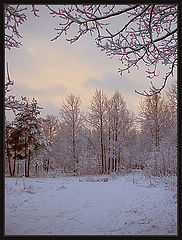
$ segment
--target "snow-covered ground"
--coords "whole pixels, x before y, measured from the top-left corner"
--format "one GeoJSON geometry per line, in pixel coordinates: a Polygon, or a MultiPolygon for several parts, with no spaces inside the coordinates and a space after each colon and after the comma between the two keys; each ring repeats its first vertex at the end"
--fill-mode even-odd
{"type": "Polygon", "coordinates": [[[157,178],[152,178],[152,185],[147,177],[146,178],[142,172],[125,174],[121,176],[110,176],[108,181],[102,181],[104,176],[67,177],[45,178],[5,178],[5,235],[102,235],[177,235],[177,209],[175,183],[175,178],[169,185],[166,179],[161,180],[157,178]]]}

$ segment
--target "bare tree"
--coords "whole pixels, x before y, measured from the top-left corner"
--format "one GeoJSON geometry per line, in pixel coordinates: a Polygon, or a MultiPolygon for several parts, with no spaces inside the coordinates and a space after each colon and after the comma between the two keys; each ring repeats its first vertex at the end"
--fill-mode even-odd
{"type": "MultiPolygon", "coordinates": [[[[161,98],[160,94],[156,94],[151,97],[147,97],[139,106],[140,109],[139,120],[141,124],[141,131],[137,141],[138,147],[137,158],[142,159],[143,157],[143,164],[147,167],[150,174],[159,176],[163,175],[176,174],[177,170],[177,124],[175,104],[172,104],[176,101],[170,103],[169,99],[161,98]],[[139,152],[142,150],[142,153],[139,152]]],[[[170,94],[172,89],[176,89],[170,88],[170,94]]],[[[174,98],[170,95],[172,99],[174,98]]]]}
{"type": "Polygon", "coordinates": [[[109,156],[109,160],[110,166],[109,168],[114,171],[118,171],[120,169],[121,159],[121,155],[122,157],[124,147],[126,147],[129,140],[129,135],[132,135],[131,132],[133,125],[133,119],[132,114],[130,114],[126,107],[126,103],[121,95],[118,91],[116,91],[110,100],[107,105],[107,120],[108,118],[107,126],[108,130],[109,156]],[[112,153],[112,157],[111,157],[111,153],[112,153]],[[112,159],[112,160],[110,163],[111,158],[112,159]]]}
{"type": "Polygon", "coordinates": [[[156,94],[151,97],[147,97],[144,101],[140,103],[139,107],[140,111],[139,115],[140,121],[142,125],[142,129],[148,133],[148,135],[152,137],[154,146],[155,146],[157,150],[159,148],[160,140],[162,136],[161,135],[165,127],[166,122],[168,117],[168,109],[167,105],[160,95],[161,94],[156,94]]]}
{"type": "Polygon", "coordinates": [[[71,140],[72,151],[72,155],[75,167],[74,171],[76,174],[78,161],[77,148],[77,138],[81,124],[82,117],[80,109],[80,106],[81,102],[80,97],[78,97],[72,94],[70,94],[66,99],[66,100],[63,104],[61,110],[60,108],[60,112],[61,122],[65,124],[64,125],[69,136],[71,140]]]}
{"type": "Polygon", "coordinates": [[[169,101],[167,101],[169,106],[171,115],[171,119],[174,124],[177,122],[177,82],[178,81],[174,82],[166,92],[167,100],[169,101]]]}
{"type": "Polygon", "coordinates": [[[90,108],[90,113],[89,120],[93,129],[97,131],[99,131],[99,139],[100,151],[101,167],[101,173],[104,173],[105,169],[104,164],[105,160],[104,137],[104,127],[106,119],[105,120],[106,110],[106,103],[107,99],[105,93],[100,89],[96,89],[92,98],[90,108]]]}
{"type": "Polygon", "coordinates": [[[43,119],[42,120],[42,127],[44,134],[46,138],[46,141],[50,143],[53,141],[54,137],[58,132],[59,128],[59,121],[57,117],[53,115],[45,115],[47,116],[43,119]]]}
{"type": "Polygon", "coordinates": [[[44,156],[43,168],[48,172],[49,170],[50,160],[52,149],[52,147],[55,143],[57,134],[59,133],[60,126],[59,121],[57,117],[53,115],[46,115],[46,117],[44,118],[42,118],[41,124],[43,132],[45,136],[45,139],[49,146],[46,156],[45,158],[44,156]]]}
{"type": "Polygon", "coordinates": [[[122,66],[119,70],[121,74],[125,71],[129,72],[132,67],[139,67],[139,63],[142,62],[148,67],[147,72],[148,77],[151,79],[158,75],[158,68],[160,68],[160,64],[166,65],[166,73],[163,77],[163,84],[160,88],[156,88],[151,81],[151,87],[148,93],[145,91],[140,94],[149,96],[159,92],[164,88],[169,77],[173,75],[175,67],[177,66],[177,26],[178,4],[133,4],[129,5],[77,5],[61,6],[60,8],[56,9],[47,5],[51,15],[59,18],[59,27],[56,28],[57,34],[52,40],[58,39],[63,34],[67,35],[70,29],[74,29],[76,34],[72,35],[66,40],[73,43],[89,32],[91,35],[95,34],[95,44],[110,56],[119,56],[122,66]],[[120,25],[115,31],[113,20],[118,19],[120,25]]]}

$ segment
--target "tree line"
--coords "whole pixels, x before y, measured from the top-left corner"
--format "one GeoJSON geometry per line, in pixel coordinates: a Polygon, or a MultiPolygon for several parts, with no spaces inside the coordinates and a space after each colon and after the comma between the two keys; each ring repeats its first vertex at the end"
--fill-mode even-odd
{"type": "Polygon", "coordinates": [[[10,176],[23,175],[27,177],[38,174],[41,168],[45,174],[56,170],[64,173],[76,175],[93,174],[108,174],[128,169],[137,168],[144,169],[153,175],[177,175],[177,87],[174,83],[162,98],[160,93],[145,97],[139,105],[139,113],[137,117],[127,109],[126,103],[123,97],[119,91],[115,91],[110,99],[102,89],[95,89],[87,111],[82,111],[81,104],[81,98],[73,94],[68,95],[60,108],[59,116],[48,115],[44,118],[40,117],[41,109],[35,99],[31,100],[25,99],[13,121],[5,121],[5,156],[6,170],[10,176]]]}

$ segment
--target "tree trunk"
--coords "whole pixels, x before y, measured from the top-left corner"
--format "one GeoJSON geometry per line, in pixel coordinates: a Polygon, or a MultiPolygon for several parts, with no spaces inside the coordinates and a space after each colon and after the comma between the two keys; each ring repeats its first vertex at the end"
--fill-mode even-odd
{"type": "Polygon", "coordinates": [[[103,141],[103,134],[102,123],[101,123],[100,138],[101,152],[101,170],[102,168],[101,173],[105,172],[104,171],[104,156],[103,141]]]}
{"type": "Polygon", "coordinates": [[[15,148],[15,152],[14,159],[13,172],[13,176],[15,176],[15,172],[16,164],[16,146],[15,148]]]}
{"type": "Polygon", "coordinates": [[[49,170],[49,159],[48,157],[47,166],[47,174],[49,170]]]}
{"type": "Polygon", "coordinates": [[[113,132],[113,149],[112,153],[113,151],[112,164],[112,171],[116,170],[115,169],[115,144],[114,133],[114,129],[113,132]]]}
{"type": "Polygon", "coordinates": [[[38,170],[38,166],[36,162],[35,167],[35,173],[37,177],[38,170]]]}
{"type": "Polygon", "coordinates": [[[25,158],[24,167],[24,174],[26,178],[27,176],[27,165],[26,160],[25,158]]]}
{"type": "Polygon", "coordinates": [[[115,137],[115,171],[117,171],[117,170],[118,165],[117,167],[118,160],[117,154],[118,148],[118,130],[117,132],[118,125],[116,121],[115,137]]]}
{"type": "Polygon", "coordinates": [[[112,165],[112,172],[113,172],[115,168],[114,163],[114,150],[113,148],[113,152],[112,165]]]}
{"type": "Polygon", "coordinates": [[[8,160],[9,170],[10,176],[13,176],[11,166],[11,161],[9,157],[8,160]]]}
{"type": "Polygon", "coordinates": [[[78,160],[76,154],[76,148],[75,133],[75,127],[74,123],[75,124],[73,119],[73,127],[72,132],[73,130],[72,137],[72,146],[73,152],[74,166],[74,175],[76,175],[77,170],[77,166],[78,160]]]}
{"type": "Polygon", "coordinates": [[[27,140],[25,135],[25,159],[24,170],[24,174],[26,178],[27,176],[27,140]]]}
{"type": "Polygon", "coordinates": [[[9,145],[8,147],[9,144],[7,139],[7,156],[9,171],[11,177],[12,175],[11,162],[11,158],[10,160],[11,156],[10,158],[9,145]]]}
{"type": "Polygon", "coordinates": [[[159,121],[158,123],[159,119],[159,115],[158,117],[159,111],[158,105],[159,103],[158,96],[156,93],[155,100],[155,144],[157,152],[159,149],[159,121]]]}
{"type": "Polygon", "coordinates": [[[19,167],[19,163],[18,161],[17,168],[17,176],[19,175],[19,171],[20,165],[19,167]]]}
{"type": "Polygon", "coordinates": [[[108,175],[110,172],[110,157],[109,155],[108,162],[108,175]]]}
{"type": "Polygon", "coordinates": [[[120,150],[118,150],[118,172],[120,169],[120,150]]]}
{"type": "Polygon", "coordinates": [[[109,143],[108,150],[108,157],[109,155],[108,160],[108,175],[110,172],[110,139],[111,141],[110,137],[111,139],[110,133],[111,135],[110,130],[110,125],[109,127],[109,141],[108,145],[109,143]]]}
{"type": "Polygon", "coordinates": [[[116,173],[117,170],[117,153],[115,148],[115,161],[114,159],[115,163],[115,168],[114,169],[116,173]]]}
{"type": "Polygon", "coordinates": [[[29,148],[28,157],[28,164],[27,173],[27,177],[31,176],[30,175],[30,160],[31,154],[31,150],[29,148]]]}
{"type": "Polygon", "coordinates": [[[107,169],[106,156],[106,148],[104,144],[104,173],[107,173],[107,169]]]}

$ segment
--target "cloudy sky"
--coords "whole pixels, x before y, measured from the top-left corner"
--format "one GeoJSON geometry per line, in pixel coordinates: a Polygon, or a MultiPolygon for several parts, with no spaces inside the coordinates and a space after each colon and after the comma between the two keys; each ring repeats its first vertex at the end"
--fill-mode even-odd
{"type": "MultiPolygon", "coordinates": [[[[116,59],[111,59],[104,53],[96,47],[94,40],[90,35],[86,35],[78,41],[72,44],[65,41],[65,37],[61,38],[52,42],[50,41],[56,34],[54,28],[58,26],[58,19],[52,18],[45,6],[38,6],[39,11],[39,17],[35,17],[30,11],[27,11],[28,20],[19,27],[20,33],[23,37],[21,41],[23,45],[18,49],[5,50],[5,56],[6,60],[9,64],[10,77],[16,82],[12,93],[18,96],[26,96],[32,100],[32,96],[38,100],[39,106],[43,106],[42,115],[51,114],[58,115],[59,109],[67,95],[71,93],[81,96],[82,104],[82,108],[86,109],[94,92],[94,88],[102,88],[106,92],[108,96],[111,96],[115,90],[119,90],[126,102],[128,109],[136,113],[138,112],[137,108],[138,104],[143,98],[135,93],[135,89],[139,91],[147,90],[150,86],[145,74],[142,68],[132,70],[130,74],[125,73],[121,77],[118,72],[121,63],[116,59]]],[[[7,112],[6,116],[11,119],[11,114],[7,112]]]]}

